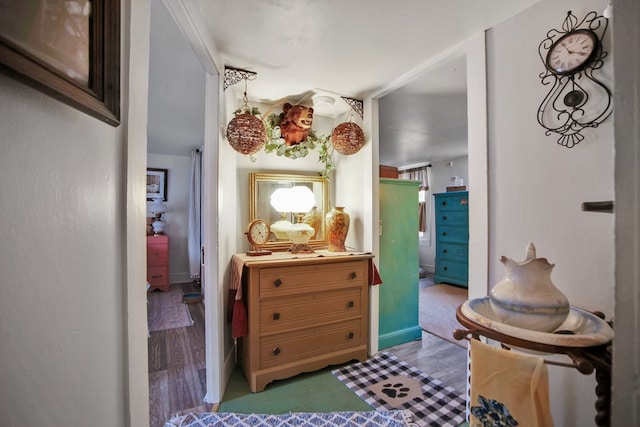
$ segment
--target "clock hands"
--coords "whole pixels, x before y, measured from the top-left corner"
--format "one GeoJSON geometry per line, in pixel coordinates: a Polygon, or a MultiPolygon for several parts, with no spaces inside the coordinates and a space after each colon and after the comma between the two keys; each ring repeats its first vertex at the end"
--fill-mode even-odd
{"type": "Polygon", "coordinates": [[[572,55],[576,54],[582,56],[587,56],[587,54],[586,52],[574,51],[570,50],[565,44],[561,44],[561,45],[568,53],[568,54],[572,55]]]}

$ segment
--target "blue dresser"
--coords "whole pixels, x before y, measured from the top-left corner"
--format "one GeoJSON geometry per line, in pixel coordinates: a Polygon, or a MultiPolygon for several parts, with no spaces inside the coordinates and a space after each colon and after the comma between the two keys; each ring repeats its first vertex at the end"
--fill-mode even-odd
{"type": "Polygon", "coordinates": [[[435,283],[447,283],[467,287],[468,283],[468,241],[469,237],[468,216],[468,190],[459,192],[450,192],[434,194],[436,230],[435,283]]]}

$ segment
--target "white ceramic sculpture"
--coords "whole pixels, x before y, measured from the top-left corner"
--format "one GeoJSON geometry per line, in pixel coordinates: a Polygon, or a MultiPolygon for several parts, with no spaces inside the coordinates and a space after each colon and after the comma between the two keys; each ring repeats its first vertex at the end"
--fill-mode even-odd
{"type": "Polygon", "coordinates": [[[551,274],[554,264],[550,264],[546,258],[537,258],[534,244],[529,242],[526,259],[522,262],[517,262],[508,257],[502,256],[500,261],[505,265],[505,277],[493,287],[490,293],[490,304],[497,318],[503,323],[521,328],[544,332],[552,332],[564,322],[570,312],[570,307],[567,297],[551,282],[551,274]]]}

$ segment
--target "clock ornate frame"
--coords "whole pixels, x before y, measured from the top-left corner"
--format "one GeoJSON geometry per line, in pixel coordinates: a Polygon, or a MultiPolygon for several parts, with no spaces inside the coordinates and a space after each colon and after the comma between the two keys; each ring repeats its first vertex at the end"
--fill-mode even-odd
{"type": "Polygon", "coordinates": [[[552,29],[547,32],[546,37],[540,44],[538,50],[541,60],[545,67],[545,71],[539,75],[542,84],[549,87],[549,91],[538,108],[537,115],[538,123],[546,129],[545,135],[558,134],[558,144],[568,148],[573,148],[585,138],[581,133],[586,128],[594,128],[598,126],[611,115],[613,109],[611,90],[594,76],[594,72],[602,67],[608,53],[603,50],[602,44],[608,25],[608,19],[599,15],[594,11],[588,13],[581,21],[569,11],[560,29],[552,29]],[[569,73],[560,74],[549,69],[547,62],[547,53],[558,40],[566,35],[579,30],[587,30],[596,35],[596,44],[593,56],[586,63],[569,73]]]}

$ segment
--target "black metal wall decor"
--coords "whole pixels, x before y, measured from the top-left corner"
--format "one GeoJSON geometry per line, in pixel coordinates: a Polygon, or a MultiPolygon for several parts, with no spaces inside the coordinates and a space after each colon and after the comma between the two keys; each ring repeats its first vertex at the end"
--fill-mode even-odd
{"type": "Polygon", "coordinates": [[[540,44],[538,49],[540,57],[545,67],[545,72],[540,74],[541,84],[551,87],[538,108],[537,117],[539,124],[547,129],[544,135],[559,134],[557,143],[568,148],[574,147],[585,138],[581,133],[586,128],[595,128],[610,116],[612,109],[612,95],[610,90],[594,76],[594,72],[602,67],[604,58],[609,54],[602,49],[602,42],[608,26],[608,20],[594,11],[588,13],[581,21],[569,11],[560,29],[552,29],[547,32],[546,37],[540,44]]]}
{"type": "Polygon", "coordinates": [[[242,69],[230,67],[225,66],[224,73],[224,83],[223,90],[225,90],[230,86],[235,84],[243,80],[255,80],[257,76],[256,72],[249,71],[242,69]]]}

